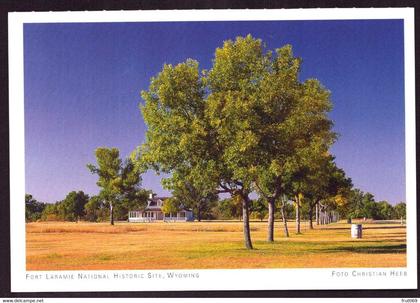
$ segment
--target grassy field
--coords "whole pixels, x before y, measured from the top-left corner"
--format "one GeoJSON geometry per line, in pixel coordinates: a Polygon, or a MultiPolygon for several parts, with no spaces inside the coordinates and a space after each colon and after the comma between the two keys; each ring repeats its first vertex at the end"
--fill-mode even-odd
{"type": "Polygon", "coordinates": [[[280,222],[276,222],[275,243],[265,243],[267,222],[251,222],[251,229],[255,250],[247,250],[243,248],[242,222],[134,223],[118,223],[114,226],[104,223],[39,222],[26,224],[26,234],[27,270],[94,270],[131,269],[218,269],[241,268],[314,268],[337,267],[406,267],[406,228],[397,223],[371,223],[363,224],[363,239],[351,239],[350,234],[350,224],[336,223],[325,226],[316,226],[314,230],[309,230],[306,223],[303,224],[303,233],[299,235],[294,234],[294,223],[290,223],[290,238],[284,238],[280,222]]]}

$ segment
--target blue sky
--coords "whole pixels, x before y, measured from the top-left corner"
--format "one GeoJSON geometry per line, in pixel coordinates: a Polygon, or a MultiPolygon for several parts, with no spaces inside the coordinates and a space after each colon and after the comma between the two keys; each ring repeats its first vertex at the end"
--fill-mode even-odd
{"type": "MultiPolygon", "coordinates": [[[[330,115],[340,136],[330,151],[336,156],[336,163],[344,169],[356,187],[375,195],[376,200],[387,200],[394,204],[405,200],[404,77],[403,20],[351,20],[341,21],[199,22],[24,24],[25,139],[26,191],[40,201],[53,202],[63,199],[70,190],[82,190],[90,194],[97,194],[96,177],[86,169],[86,163],[95,163],[94,151],[98,146],[118,147],[123,158],[144,141],[145,127],[138,106],[141,101],[140,91],[148,88],[150,78],[160,71],[164,63],[176,64],[190,58],[198,60],[201,68],[210,68],[215,48],[220,47],[225,40],[249,34],[264,41],[270,50],[291,43],[296,56],[303,58],[300,79],[317,78],[332,92],[331,99],[334,107],[330,115]]],[[[167,194],[160,186],[160,178],[150,171],[143,176],[143,186],[160,194],[167,194]]]]}

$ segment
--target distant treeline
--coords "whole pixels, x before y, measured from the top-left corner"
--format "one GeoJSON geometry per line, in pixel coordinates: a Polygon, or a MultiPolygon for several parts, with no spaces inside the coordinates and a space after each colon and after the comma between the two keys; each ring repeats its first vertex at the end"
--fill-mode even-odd
{"type": "MultiPolygon", "coordinates": [[[[25,200],[26,209],[25,216],[27,222],[38,221],[81,221],[100,222],[109,220],[109,205],[98,196],[94,196],[90,197],[82,191],[71,191],[64,199],[53,204],[40,202],[35,199],[32,195],[26,193],[25,200]]],[[[406,203],[401,202],[393,206],[386,201],[375,201],[373,195],[369,193],[365,193],[357,189],[353,189],[347,203],[341,207],[337,206],[334,211],[343,219],[356,218],[367,218],[377,220],[385,220],[406,218],[406,203]]],[[[231,199],[218,199],[217,197],[200,202],[199,206],[190,204],[195,216],[196,220],[241,220],[242,212],[242,206],[239,200],[231,199]]],[[[261,199],[254,199],[250,206],[250,217],[255,220],[266,220],[268,215],[267,204],[261,199]]],[[[131,209],[141,209],[145,207],[146,203],[142,202],[136,206],[124,204],[119,204],[114,207],[114,216],[116,220],[127,220],[128,212],[131,209]]],[[[295,207],[293,203],[287,203],[285,209],[287,219],[294,219],[296,215],[295,211],[295,207]]],[[[302,219],[309,219],[309,208],[308,203],[302,203],[301,208],[302,219]]],[[[281,219],[280,211],[275,214],[276,219],[281,219]]],[[[148,192],[144,192],[144,197],[146,197],[148,192]]]]}
{"type": "MultiPolygon", "coordinates": [[[[53,203],[45,203],[37,201],[32,195],[26,193],[25,200],[26,208],[25,217],[27,222],[36,221],[78,221],[82,220],[84,221],[99,222],[107,220],[110,214],[108,205],[97,196],[90,197],[82,191],[73,191],[66,195],[64,200],[53,203]]],[[[130,207],[126,205],[119,205],[114,208],[114,214],[118,220],[126,220],[128,212],[130,207]]]]}

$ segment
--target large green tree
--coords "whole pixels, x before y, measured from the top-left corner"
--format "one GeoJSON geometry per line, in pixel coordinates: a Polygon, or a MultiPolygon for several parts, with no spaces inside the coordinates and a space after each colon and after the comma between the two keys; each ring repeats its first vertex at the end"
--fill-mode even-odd
{"type": "MultiPolygon", "coordinates": [[[[188,171],[189,177],[194,183],[205,184],[217,193],[225,192],[236,198],[241,199],[243,205],[244,231],[245,242],[247,248],[252,248],[249,225],[248,209],[251,186],[249,179],[241,180],[241,173],[229,155],[232,150],[231,143],[225,134],[219,133],[214,125],[220,118],[214,116],[213,108],[217,100],[215,95],[210,96],[205,93],[206,89],[210,92],[212,85],[208,77],[202,77],[196,61],[189,60],[176,66],[165,65],[161,73],[152,80],[148,91],[141,92],[146,103],[141,107],[148,130],[146,136],[147,140],[142,148],[143,156],[142,162],[160,172],[172,172],[176,170],[188,171]],[[214,105],[210,108],[209,103],[214,105]]],[[[214,69],[210,72],[214,82],[216,76],[219,72],[220,64],[214,63],[214,69]]],[[[220,61],[220,52],[219,49],[216,53],[216,62],[220,61]]],[[[240,143],[237,137],[236,146],[240,143]]],[[[223,127],[225,133],[227,128],[223,127]]]]}
{"type": "Polygon", "coordinates": [[[316,134],[329,134],[331,123],[325,114],[330,108],[329,93],[317,80],[311,79],[301,83],[298,78],[300,59],[293,57],[290,45],[273,51],[266,51],[262,41],[249,36],[223,42],[223,47],[217,48],[211,69],[200,72],[198,62],[190,59],[175,66],[165,65],[160,73],[151,80],[149,90],[141,92],[145,103],[141,107],[144,119],[148,127],[146,141],[142,147],[143,161],[147,168],[152,168],[160,172],[171,173],[175,171],[188,171],[189,179],[198,184],[205,184],[209,189],[218,193],[227,193],[242,203],[243,228],[246,248],[252,248],[249,221],[250,194],[255,190],[257,185],[269,203],[269,233],[273,234],[274,222],[274,203],[281,196],[284,185],[282,181],[283,166],[288,156],[292,155],[299,147],[306,146],[316,134]]]}
{"type": "Polygon", "coordinates": [[[261,122],[260,141],[264,147],[255,166],[255,175],[254,180],[258,193],[267,200],[269,217],[268,232],[268,241],[272,242],[274,238],[274,217],[276,202],[288,199],[280,199],[284,194],[294,198],[297,218],[297,227],[299,228],[301,204],[302,187],[305,175],[312,165],[312,159],[317,158],[326,152],[335,139],[335,134],[331,131],[332,123],[327,115],[331,108],[328,91],[315,79],[309,79],[303,82],[299,82],[300,59],[293,56],[291,46],[288,45],[277,50],[272,73],[263,91],[264,108],[261,122]]]}

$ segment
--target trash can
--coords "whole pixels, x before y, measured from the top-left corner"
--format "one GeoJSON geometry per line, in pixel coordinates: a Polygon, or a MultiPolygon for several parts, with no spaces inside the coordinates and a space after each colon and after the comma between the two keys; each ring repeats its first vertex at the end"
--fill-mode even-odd
{"type": "Polygon", "coordinates": [[[351,237],[354,238],[362,238],[362,224],[352,224],[351,227],[351,237]]]}

